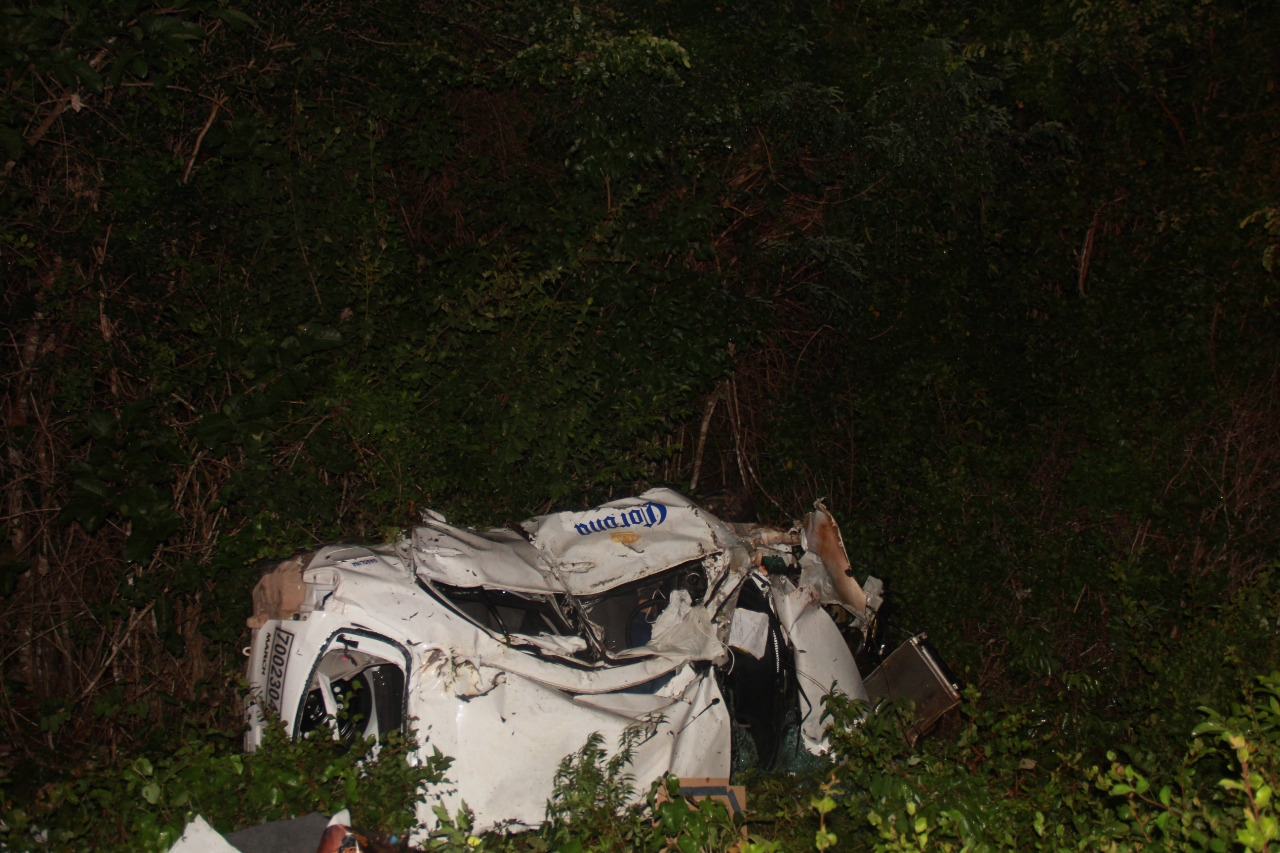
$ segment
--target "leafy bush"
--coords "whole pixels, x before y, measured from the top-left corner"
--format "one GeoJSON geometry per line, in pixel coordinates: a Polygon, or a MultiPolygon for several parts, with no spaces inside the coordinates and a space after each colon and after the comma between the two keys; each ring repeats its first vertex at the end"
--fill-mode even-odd
{"type": "Polygon", "coordinates": [[[433,785],[441,784],[450,761],[437,753],[421,763],[415,742],[394,732],[379,742],[350,743],[318,735],[291,741],[278,726],[271,728],[259,750],[240,755],[237,739],[215,731],[160,755],[138,756],[119,764],[85,764],[42,786],[32,801],[18,805],[6,802],[0,843],[6,850],[140,850],[164,852],[175,842],[192,816],[198,814],[222,832],[317,811],[328,815],[347,807],[356,825],[403,836],[416,822],[415,807],[433,785]]]}
{"type": "Polygon", "coordinates": [[[1202,708],[1206,720],[1196,727],[1182,757],[1166,768],[1155,755],[1126,761],[1119,750],[1107,751],[1105,765],[1089,764],[1083,753],[1064,753],[1059,735],[1025,712],[996,713],[981,710],[978,696],[970,691],[964,708],[965,726],[954,739],[933,738],[918,753],[908,749],[901,734],[904,710],[892,704],[876,708],[857,726],[856,717],[866,712],[861,703],[831,699],[835,768],[825,794],[843,807],[845,831],[874,851],[1035,850],[1130,850],[1153,849],[1188,851],[1266,850],[1280,831],[1272,795],[1280,776],[1280,673],[1259,677],[1227,715],[1202,708]]]}
{"type": "Polygon", "coordinates": [[[723,850],[739,839],[737,828],[724,805],[707,799],[693,806],[679,794],[679,782],[673,777],[654,783],[644,803],[634,804],[634,779],[628,771],[634,744],[643,737],[643,729],[637,728],[625,732],[616,750],[609,754],[602,746],[602,738],[594,733],[578,753],[566,757],[557,772],[554,791],[547,808],[547,822],[537,835],[537,843],[567,853],[584,851],[679,850],[688,853],[723,850]]]}

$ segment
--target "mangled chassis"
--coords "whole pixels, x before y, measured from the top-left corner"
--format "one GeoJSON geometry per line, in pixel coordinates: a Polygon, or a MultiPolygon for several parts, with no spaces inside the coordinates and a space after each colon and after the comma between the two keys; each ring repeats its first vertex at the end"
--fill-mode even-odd
{"type": "Polygon", "coordinates": [[[833,692],[868,698],[848,643],[824,605],[836,605],[864,632],[875,617],[880,584],[871,578],[864,589],[851,576],[839,530],[822,505],[791,530],[724,523],[673,491],[658,489],[586,511],[557,513],[484,533],[454,526],[430,512],[410,536],[390,546],[332,546],[277,565],[254,590],[247,748],[260,744],[267,714],[278,714],[294,737],[327,727],[337,736],[372,735],[414,726],[422,742],[452,757],[450,810],[466,801],[480,827],[541,822],[558,763],[596,731],[611,745],[629,728],[641,732],[631,769],[641,788],[658,776],[728,777],[734,731],[765,768],[778,762],[788,728],[811,754],[826,749],[822,697],[833,692]]]}

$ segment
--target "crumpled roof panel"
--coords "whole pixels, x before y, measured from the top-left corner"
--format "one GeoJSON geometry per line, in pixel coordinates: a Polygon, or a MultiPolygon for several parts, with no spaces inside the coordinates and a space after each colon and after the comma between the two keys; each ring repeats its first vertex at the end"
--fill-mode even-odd
{"type": "Polygon", "coordinates": [[[429,519],[412,532],[412,552],[415,571],[426,580],[464,588],[480,587],[538,594],[570,593],[576,596],[589,596],[725,550],[703,511],[688,499],[668,489],[655,489],[583,511],[569,511],[540,516],[521,523],[527,538],[516,531],[498,528],[483,533],[429,519]]]}
{"type": "Polygon", "coordinates": [[[561,512],[532,519],[522,524],[534,544],[553,564],[571,593],[587,596],[723,551],[724,547],[718,540],[701,509],[682,495],[668,489],[653,489],[635,497],[629,497],[586,510],[561,512]]]}
{"type": "Polygon", "coordinates": [[[450,525],[441,521],[426,520],[424,524],[414,529],[412,535],[412,556],[415,572],[426,580],[464,588],[482,587],[528,593],[553,594],[565,591],[548,569],[541,554],[516,531],[496,529],[483,533],[450,525]]]}

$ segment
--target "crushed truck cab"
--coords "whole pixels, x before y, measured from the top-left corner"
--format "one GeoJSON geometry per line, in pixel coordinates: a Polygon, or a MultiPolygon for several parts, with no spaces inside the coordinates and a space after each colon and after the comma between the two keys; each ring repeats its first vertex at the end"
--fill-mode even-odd
{"type": "MultiPolygon", "coordinates": [[[[787,749],[821,754],[826,748],[822,697],[831,693],[869,699],[847,635],[870,637],[880,599],[880,582],[853,580],[838,527],[819,501],[807,519],[787,529],[725,523],[674,491],[659,489],[590,509],[539,516],[512,527],[482,532],[449,524],[435,512],[394,545],[335,545],[279,563],[262,576],[254,592],[253,639],[249,651],[248,749],[260,744],[269,715],[277,715],[294,738],[318,732],[351,739],[413,729],[422,745],[453,758],[446,806],[452,811],[465,801],[480,828],[541,823],[560,760],[598,731],[612,745],[629,729],[636,733],[631,770],[641,788],[660,776],[728,777],[737,751],[750,751],[753,764],[770,769],[787,759],[787,749]]],[[[936,672],[929,689],[948,694],[932,704],[945,710],[955,691],[926,652],[921,652],[936,672]]],[[[435,819],[426,807],[419,820],[428,825],[435,819]]]]}

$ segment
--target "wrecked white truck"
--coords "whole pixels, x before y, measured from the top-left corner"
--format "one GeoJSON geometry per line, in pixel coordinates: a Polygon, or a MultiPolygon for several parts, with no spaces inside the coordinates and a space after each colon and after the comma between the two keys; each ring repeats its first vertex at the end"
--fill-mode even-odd
{"type": "MultiPolygon", "coordinates": [[[[476,532],[427,512],[411,535],[392,545],[333,545],[279,564],[263,575],[254,591],[246,746],[260,744],[269,715],[278,715],[294,738],[325,730],[337,737],[369,736],[414,727],[423,746],[452,757],[450,811],[465,801],[480,828],[541,823],[557,766],[597,731],[611,745],[628,729],[640,728],[631,770],[641,788],[662,775],[728,778],[736,760],[770,769],[786,759],[786,751],[820,754],[826,749],[822,697],[833,692],[869,698],[851,646],[872,634],[882,586],[874,577],[861,586],[852,578],[838,528],[821,504],[791,530],[723,522],[676,492],[656,489],[588,510],[539,516],[513,528],[476,532]]],[[[911,639],[871,676],[872,697],[897,692],[916,699],[919,724],[928,725],[957,701],[956,691],[924,646],[911,639]]]]}

